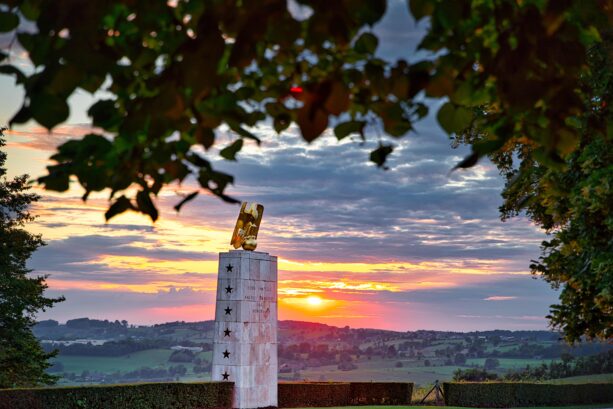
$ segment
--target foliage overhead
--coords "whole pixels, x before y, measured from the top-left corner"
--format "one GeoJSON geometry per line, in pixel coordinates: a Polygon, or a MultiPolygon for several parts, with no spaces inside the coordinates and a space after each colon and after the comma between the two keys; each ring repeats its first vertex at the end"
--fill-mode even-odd
{"type": "MultiPolygon", "coordinates": [[[[26,262],[34,251],[44,243],[39,235],[33,235],[25,230],[23,226],[34,219],[28,211],[29,205],[40,197],[26,191],[30,188],[27,175],[19,176],[12,179],[6,178],[6,153],[0,150],[0,346],[0,388],[24,387],[55,383],[56,377],[48,375],[45,371],[50,365],[48,361],[55,353],[45,353],[32,332],[32,327],[35,323],[35,313],[51,307],[54,303],[64,300],[47,298],[42,294],[46,288],[45,277],[29,277],[30,270],[26,268],[26,262]]],[[[3,134],[4,129],[0,127],[0,149],[5,145],[3,134]]]]}
{"type": "MultiPolygon", "coordinates": [[[[105,89],[111,97],[93,103],[88,112],[99,131],[60,146],[46,175],[39,180],[49,190],[66,191],[73,174],[85,190],[85,199],[90,192],[109,189],[113,200],[106,214],[107,219],[130,209],[144,212],[154,220],[159,216],[152,198],[163,186],[194,175],[202,188],[228,202],[237,201],[223,193],[234,177],[217,170],[199,153],[213,145],[220,128],[229,129],[237,140],[221,151],[223,158],[234,160],[244,138],[260,143],[252,129],[268,120],[279,134],[296,122],[305,141],[314,141],[331,123],[339,140],[355,133],[365,139],[368,127],[381,128],[394,139],[413,131],[413,124],[429,112],[422,96],[449,99],[436,114],[441,125],[449,133],[459,132],[476,121],[492,137],[473,146],[474,155],[459,167],[469,167],[480,157],[500,149],[510,137],[520,135],[535,145],[535,154],[547,165],[556,165],[577,148],[580,134],[569,118],[583,109],[578,78],[586,68],[586,49],[600,40],[600,28],[608,23],[613,11],[609,1],[475,0],[442,1],[414,0],[407,4],[416,20],[428,18],[429,26],[420,48],[431,53],[431,58],[418,61],[385,61],[375,55],[379,39],[370,30],[386,13],[386,0],[300,0],[295,3],[309,8],[310,16],[293,16],[285,0],[242,2],[179,0],[167,1],[91,0],[85,8],[79,0],[1,0],[0,5],[0,32],[12,32],[37,69],[28,74],[11,64],[7,52],[0,55],[7,62],[0,66],[0,73],[13,75],[26,92],[23,105],[10,124],[24,123],[32,119],[50,129],[69,118],[68,98],[79,88],[92,93],[105,89]],[[472,107],[488,104],[489,116],[475,119],[472,107]],[[125,192],[136,185],[138,193],[125,192]]],[[[394,146],[385,142],[370,157],[381,168],[394,146]]]]}

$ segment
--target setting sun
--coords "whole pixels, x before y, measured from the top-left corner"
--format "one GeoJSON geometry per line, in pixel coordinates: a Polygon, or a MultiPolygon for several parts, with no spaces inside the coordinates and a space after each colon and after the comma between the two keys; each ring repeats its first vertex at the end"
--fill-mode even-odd
{"type": "Polygon", "coordinates": [[[323,301],[320,297],[316,296],[310,296],[306,298],[306,300],[307,304],[311,306],[319,306],[321,305],[323,301]]]}

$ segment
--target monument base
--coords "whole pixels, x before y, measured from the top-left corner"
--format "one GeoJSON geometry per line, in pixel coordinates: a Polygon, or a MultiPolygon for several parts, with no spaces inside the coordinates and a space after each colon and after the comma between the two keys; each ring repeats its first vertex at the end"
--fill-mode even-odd
{"type": "Polygon", "coordinates": [[[261,252],[237,250],[219,254],[218,284],[217,289],[212,369],[212,380],[234,382],[234,393],[233,408],[252,409],[277,406],[278,369],[277,350],[277,257],[261,252]]]}

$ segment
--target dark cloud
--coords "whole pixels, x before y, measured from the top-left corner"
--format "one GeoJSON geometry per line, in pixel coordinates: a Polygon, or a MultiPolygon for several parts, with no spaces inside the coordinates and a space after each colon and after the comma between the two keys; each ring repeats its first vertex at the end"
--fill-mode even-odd
{"type": "MultiPolygon", "coordinates": [[[[357,261],[375,258],[407,260],[422,259],[473,258],[523,260],[522,269],[527,269],[528,260],[536,255],[543,235],[521,218],[502,223],[499,218],[500,193],[503,183],[494,166],[486,161],[469,170],[449,173],[454,164],[469,152],[467,148],[451,149],[447,138],[431,118],[418,126],[418,133],[396,142],[398,148],[391,158],[389,171],[382,171],[367,163],[368,154],[375,144],[339,143],[326,136],[310,145],[301,142],[294,129],[279,137],[266,130],[260,132],[264,142],[261,150],[241,154],[237,165],[218,161],[218,167],[236,176],[237,184],[232,193],[241,199],[261,201],[266,207],[260,245],[286,258],[317,261],[357,261]]],[[[219,215],[212,210],[222,207],[215,204],[209,208],[196,205],[188,210],[194,218],[234,217],[235,207],[219,215]]]]}
{"type": "Polygon", "coordinates": [[[29,267],[33,269],[40,274],[50,274],[51,279],[69,282],[74,281],[86,281],[127,285],[143,285],[151,283],[171,282],[179,286],[196,286],[215,280],[210,274],[216,271],[203,271],[197,273],[177,271],[173,274],[157,270],[154,265],[131,267],[127,265],[121,268],[114,267],[98,259],[103,256],[134,257],[142,257],[152,264],[156,261],[189,260],[198,261],[217,260],[217,253],[184,251],[165,248],[155,243],[153,239],[135,235],[115,236],[97,235],[71,237],[63,240],[54,240],[37,251],[29,262],[29,267]],[[144,243],[148,246],[135,246],[144,243]]]}

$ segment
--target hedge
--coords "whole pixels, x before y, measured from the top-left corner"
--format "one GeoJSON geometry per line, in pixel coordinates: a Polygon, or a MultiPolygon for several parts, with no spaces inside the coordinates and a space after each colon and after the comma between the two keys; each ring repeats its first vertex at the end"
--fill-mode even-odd
{"type": "Polygon", "coordinates": [[[19,389],[8,389],[0,390],[0,409],[107,409],[111,408],[134,409],[179,409],[232,408],[232,400],[233,382],[208,382],[206,383],[152,383],[100,386],[45,388],[19,389]]]}
{"type": "Polygon", "coordinates": [[[389,382],[350,382],[350,405],[409,405],[412,399],[413,383],[389,382]]]}
{"type": "MultiPolygon", "coordinates": [[[[0,390],[0,409],[105,409],[110,408],[133,409],[230,409],[232,405],[233,382],[207,382],[205,383],[153,383],[75,387],[17,389],[8,389],[0,390]]],[[[302,407],[317,407],[371,405],[408,405],[411,401],[413,383],[373,382],[292,382],[278,384],[278,406],[283,408],[302,407]]]]}
{"type": "Polygon", "coordinates": [[[577,404],[608,403],[613,403],[613,385],[601,383],[556,385],[550,384],[520,383],[467,383],[443,383],[443,389],[446,405],[451,406],[478,407],[497,407],[501,408],[508,407],[537,406],[561,406],[577,404]]]}
{"type": "Polygon", "coordinates": [[[411,402],[413,383],[378,382],[288,382],[279,384],[278,391],[278,406],[282,408],[307,407],[352,406],[359,405],[407,405],[411,402]]]}

